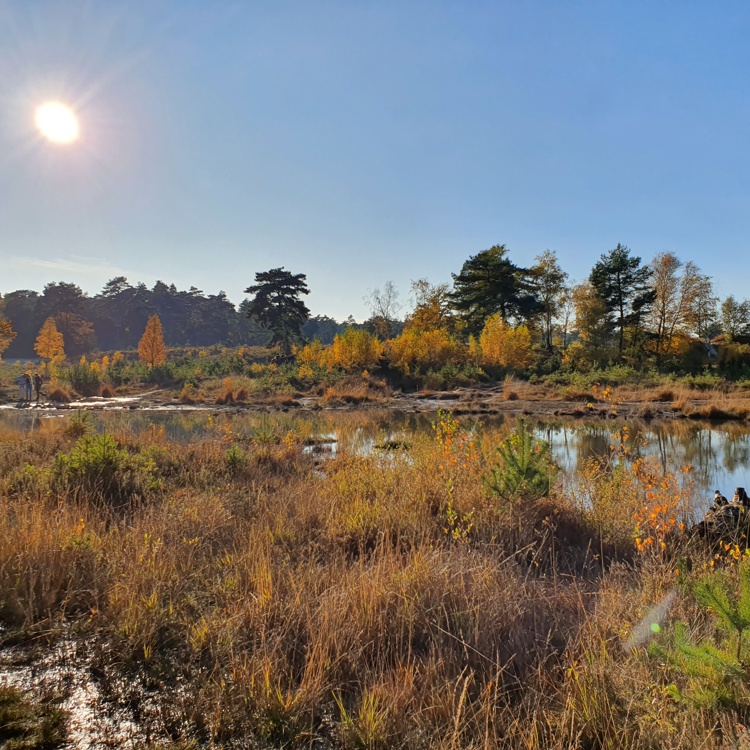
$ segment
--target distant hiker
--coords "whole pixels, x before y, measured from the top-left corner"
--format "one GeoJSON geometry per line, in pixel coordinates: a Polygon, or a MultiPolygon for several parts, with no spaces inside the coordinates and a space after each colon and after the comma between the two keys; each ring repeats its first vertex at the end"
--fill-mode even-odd
{"type": "Polygon", "coordinates": [[[25,394],[25,389],[26,383],[25,378],[23,375],[16,378],[15,382],[19,389],[19,401],[23,401],[25,394]]]}
{"type": "Polygon", "coordinates": [[[25,373],[23,377],[24,377],[25,394],[25,400],[30,402],[32,397],[33,384],[31,376],[29,373],[25,373]]]}
{"type": "Polygon", "coordinates": [[[33,382],[36,393],[36,402],[39,403],[42,388],[43,384],[43,380],[39,373],[35,373],[33,377],[33,382]]]}

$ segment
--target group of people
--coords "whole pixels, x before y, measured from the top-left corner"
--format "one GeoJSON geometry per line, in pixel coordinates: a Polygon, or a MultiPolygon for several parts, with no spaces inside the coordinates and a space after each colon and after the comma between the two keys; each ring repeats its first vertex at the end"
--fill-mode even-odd
{"type": "Polygon", "coordinates": [[[19,388],[19,400],[30,402],[32,399],[32,391],[36,391],[36,401],[38,404],[41,394],[43,380],[39,373],[35,373],[33,376],[29,373],[25,373],[14,380],[19,388]]]}
{"type": "Polygon", "coordinates": [[[700,536],[709,535],[713,536],[717,535],[721,536],[736,531],[745,520],[750,516],[744,515],[750,511],[750,498],[743,487],[737,487],[731,502],[717,489],[714,494],[714,502],[706,514],[702,522],[697,525],[696,529],[700,536]]]}

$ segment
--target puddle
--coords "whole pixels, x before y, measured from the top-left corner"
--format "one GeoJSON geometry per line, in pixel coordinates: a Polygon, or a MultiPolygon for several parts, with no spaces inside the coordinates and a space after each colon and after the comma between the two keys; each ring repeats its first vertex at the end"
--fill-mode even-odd
{"type": "Polygon", "coordinates": [[[91,673],[90,658],[85,654],[86,644],[64,641],[41,655],[20,647],[0,649],[0,685],[15,688],[34,697],[41,695],[59,695],[64,697],[58,706],[67,714],[67,741],[61,746],[67,750],[97,750],[108,748],[127,750],[145,746],[150,738],[137,724],[129,710],[106,703],[91,673]]]}

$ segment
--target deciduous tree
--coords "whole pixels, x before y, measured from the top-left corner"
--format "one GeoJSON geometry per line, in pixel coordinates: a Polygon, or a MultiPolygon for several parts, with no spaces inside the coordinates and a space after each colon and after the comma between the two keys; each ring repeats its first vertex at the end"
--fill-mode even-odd
{"type": "Polygon", "coordinates": [[[392,281],[386,281],[382,289],[376,288],[370,291],[364,300],[371,312],[371,321],[374,332],[383,341],[393,335],[394,324],[402,307],[399,301],[399,292],[392,281]]]}
{"type": "Polygon", "coordinates": [[[305,274],[293,274],[282,267],[255,274],[256,283],[245,290],[246,294],[255,295],[246,306],[247,317],[253,318],[274,334],[270,343],[279,345],[283,354],[289,355],[294,344],[302,340],[301,328],[310,316],[310,311],[300,299],[300,294],[309,295],[305,274]]]}
{"type": "Polygon", "coordinates": [[[569,360],[575,362],[583,360],[580,364],[590,365],[606,363],[614,354],[613,345],[614,324],[607,313],[607,306],[591,283],[587,281],[573,287],[571,294],[575,310],[575,328],[578,333],[578,340],[568,348],[569,360]]]}
{"type": "Polygon", "coordinates": [[[659,358],[669,350],[670,343],[674,341],[675,336],[687,336],[691,331],[697,297],[703,277],[694,263],[688,262],[683,264],[674,253],[666,252],[657,255],[650,264],[651,272],[651,281],[654,293],[654,302],[647,316],[647,323],[656,340],[656,354],[659,358]]]}
{"type": "Polygon", "coordinates": [[[460,362],[465,355],[465,346],[452,337],[446,329],[419,330],[415,328],[409,328],[396,338],[386,342],[386,347],[391,363],[405,373],[425,372],[431,369],[437,370],[446,365],[460,362]]]}
{"type": "Polygon", "coordinates": [[[553,325],[561,310],[562,304],[568,290],[566,283],[568,275],[560,266],[556,255],[553,251],[547,250],[535,259],[535,265],[531,267],[531,282],[537,298],[541,306],[541,315],[543,323],[543,338],[545,347],[551,351],[553,347],[553,325]]]}
{"type": "Polygon", "coordinates": [[[152,315],[148,321],[143,335],[138,344],[138,351],[140,360],[152,367],[162,364],[166,361],[167,351],[164,339],[162,325],[158,315],[152,315]]]}
{"type": "Polygon", "coordinates": [[[524,369],[532,363],[533,357],[530,332],[527,326],[523,324],[513,328],[497,313],[487,319],[478,341],[481,363],[486,366],[500,366],[520,370],[524,369]]]}
{"type": "Polygon", "coordinates": [[[0,359],[3,353],[10,345],[13,340],[16,336],[16,334],[13,330],[10,321],[1,317],[0,318],[0,359]]]}
{"type": "Polygon", "coordinates": [[[717,311],[718,299],[715,295],[711,278],[707,276],[701,276],[697,283],[690,316],[691,332],[706,343],[710,343],[711,339],[718,335],[721,331],[717,311]]]}
{"type": "Polygon", "coordinates": [[[330,367],[338,367],[347,371],[371,369],[377,365],[383,352],[383,343],[377,339],[374,335],[363,329],[350,328],[346,329],[344,333],[335,336],[333,344],[325,353],[325,362],[330,367]]]}
{"type": "Polygon", "coordinates": [[[44,323],[38,334],[34,348],[35,352],[43,359],[51,360],[56,357],[60,357],[64,356],[64,340],[63,336],[58,330],[53,318],[49,316],[44,323]]]}
{"type": "Polygon", "coordinates": [[[422,332],[443,329],[454,335],[457,331],[458,322],[451,305],[450,286],[446,283],[431,285],[427,279],[420,279],[411,283],[411,292],[414,298],[414,307],[412,311],[406,318],[404,325],[404,330],[414,330],[422,332]]]}
{"type": "Polygon", "coordinates": [[[746,300],[739,301],[733,296],[729,296],[721,303],[721,315],[722,327],[725,334],[730,340],[735,339],[739,336],[747,334],[750,327],[750,301],[746,300]]]}
{"type": "Polygon", "coordinates": [[[72,358],[92,351],[96,345],[96,337],[91,322],[74,313],[63,312],[54,316],[55,324],[62,335],[67,347],[67,354],[72,358]]]}

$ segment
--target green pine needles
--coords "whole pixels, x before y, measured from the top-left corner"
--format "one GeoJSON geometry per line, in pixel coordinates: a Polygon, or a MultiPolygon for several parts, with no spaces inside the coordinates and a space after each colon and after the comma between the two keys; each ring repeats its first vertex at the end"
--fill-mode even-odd
{"type": "Polygon", "coordinates": [[[744,560],[738,568],[739,583],[736,589],[725,572],[714,572],[694,585],[693,593],[699,603],[716,617],[717,635],[715,639],[704,639],[697,643],[692,639],[687,626],[681,622],[675,623],[667,644],[654,643],[649,649],[649,654],[668,664],[681,674],[680,686],[672,683],[667,689],[675,700],[708,707],[716,706],[735,707],[741,701],[741,689],[746,682],[747,656],[747,635],[750,628],[750,561],[744,560]]]}
{"type": "Polygon", "coordinates": [[[504,501],[512,504],[523,501],[532,502],[549,495],[557,475],[557,468],[552,461],[550,447],[546,441],[536,439],[525,420],[519,418],[517,426],[513,433],[498,446],[499,464],[491,470],[490,476],[486,481],[491,491],[504,501]]]}

